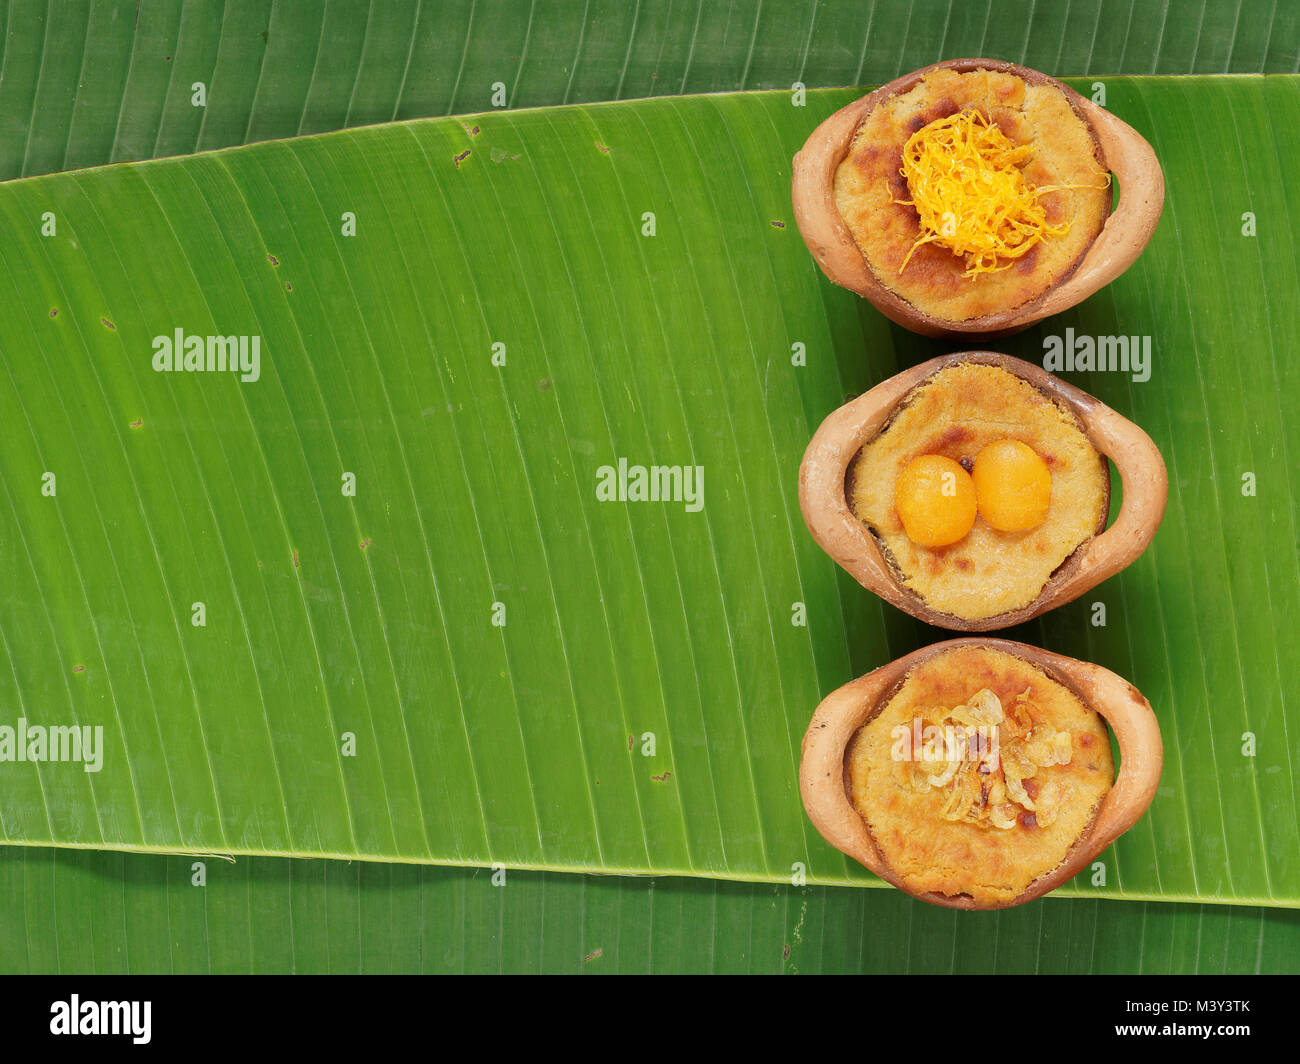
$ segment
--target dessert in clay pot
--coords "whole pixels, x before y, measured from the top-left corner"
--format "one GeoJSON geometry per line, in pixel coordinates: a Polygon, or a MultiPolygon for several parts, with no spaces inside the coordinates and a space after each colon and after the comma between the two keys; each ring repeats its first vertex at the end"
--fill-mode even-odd
{"type": "Polygon", "coordinates": [[[1028,68],[988,59],[955,59],[907,74],[826,118],[795,157],[792,196],[797,225],[816,262],[831,280],[864,296],[892,321],[933,337],[977,339],[1009,334],[1076,304],[1121,274],[1147,245],[1163,207],[1164,178],[1151,146],[1131,127],[1053,78],[1028,68]],[[1112,214],[1113,176],[1118,179],[1120,202],[1112,214]]]}
{"type": "Polygon", "coordinates": [[[989,352],[962,352],[934,359],[894,376],[827,416],[809,444],[800,467],[799,496],[805,523],[820,546],[865,587],[927,623],[958,630],[985,631],[1025,621],[1073,599],[1132,562],[1148,545],[1162,520],[1169,492],[1161,452],[1143,430],[1099,401],[1029,362],[989,352]],[[1120,513],[1108,528],[1110,482],[1107,456],[1116,464],[1124,488],[1120,513]]]}
{"type": "Polygon", "coordinates": [[[927,902],[962,909],[1001,909],[1039,897],[1077,874],[1141,816],[1154,796],[1163,763],[1160,733],[1149,704],[1131,684],[1104,668],[1011,641],[968,637],[922,649],[839,688],[818,706],[804,740],[799,782],[806,812],[827,841],[900,889],[927,902]],[[1121,763],[1115,774],[1109,732],[1115,732],[1121,763]]]}

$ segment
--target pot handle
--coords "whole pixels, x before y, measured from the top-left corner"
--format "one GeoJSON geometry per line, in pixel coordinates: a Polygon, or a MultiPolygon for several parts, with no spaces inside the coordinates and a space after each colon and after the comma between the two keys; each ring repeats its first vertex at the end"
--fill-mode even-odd
{"type": "Polygon", "coordinates": [[[1031,324],[1075,305],[1102,288],[1128,269],[1147,245],[1162,215],[1165,187],[1162,170],[1152,147],[1136,130],[1109,112],[1081,96],[1076,96],[1074,102],[1093,127],[1108,167],[1118,179],[1120,187],[1119,204],[1086,254],[1078,270],[1027,309],[1023,321],[1018,317],[1014,324],[1031,324]]]}
{"type": "Polygon", "coordinates": [[[886,866],[860,815],[852,805],[845,786],[845,757],[848,744],[889,687],[896,683],[906,671],[907,657],[867,674],[833,691],[817,707],[803,740],[799,779],[801,796],[810,820],[827,842],[859,862],[877,875],[884,877],[886,866]]]}
{"type": "Polygon", "coordinates": [[[1114,523],[1086,545],[1078,566],[1054,592],[1054,605],[1063,605],[1128,566],[1146,549],[1162,522],[1168,499],[1168,475],[1160,450],[1144,430],[1097,400],[1088,397],[1080,403],[1089,407],[1085,423],[1089,437],[1096,449],[1115,463],[1122,482],[1121,510],[1114,523]]]}

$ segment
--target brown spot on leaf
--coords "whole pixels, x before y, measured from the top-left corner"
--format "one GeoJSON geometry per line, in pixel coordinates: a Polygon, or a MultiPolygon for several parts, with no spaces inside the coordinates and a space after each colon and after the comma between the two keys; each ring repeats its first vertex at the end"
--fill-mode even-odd
{"type": "Polygon", "coordinates": [[[661,775],[656,776],[652,775],[650,778],[654,781],[659,782],[663,782],[670,778],[672,774],[671,771],[666,771],[661,775]]]}
{"type": "Polygon", "coordinates": [[[453,157],[453,163],[458,170],[462,161],[463,161],[471,155],[470,149],[466,149],[466,150],[458,154],[453,157]]]}
{"type": "Polygon", "coordinates": [[[603,948],[598,948],[587,954],[583,959],[583,964],[588,963],[603,956],[603,948]]]}
{"type": "Polygon", "coordinates": [[[544,377],[537,382],[537,389],[541,392],[547,392],[551,390],[553,383],[551,377],[544,377]]]}
{"type": "Polygon", "coordinates": [[[279,259],[274,255],[268,252],[267,257],[267,261],[274,267],[279,267],[279,259]]]}
{"type": "Polygon", "coordinates": [[[116,331],[116,326],[112,321],[105,317],[101,317],[100,322],[105,328],[111,331],[116,331]]]}
{"type": "Polygon", "coordinates": [[[57,317],[59,313],[58,308],[51,308],[49,312],[49,318],[53,319],[57,317]]]}
{"type": "Polygon", "coordinates": [[[477,136],[480,132],[480,128],[477,124],[472,126],[465,122],[461,122],[462,127],[464,128],[469,136],[477,136]]]}
{"type": "Polygon", "coordinates": [[[599,151],[603,154],[609,154],[610,150],[609,147],[604,145],[596,140],[595,145],[599,151]]]}
{"type": "Polygon", "coordinates": [[[784,221],[777,220],[773,220],[770,224],[774,228],[781,230],[785,230],[786,226],[784,221]]]}

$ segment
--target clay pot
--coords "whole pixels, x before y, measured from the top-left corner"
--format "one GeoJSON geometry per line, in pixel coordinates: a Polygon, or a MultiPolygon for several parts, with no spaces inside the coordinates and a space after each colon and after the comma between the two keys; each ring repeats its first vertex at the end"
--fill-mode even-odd
{"type": "Polygon", "coordinates": [[[967,637],[933,645],[898,659],[835,690],[818,706],[803,741],[800,774],[801,796],[810,820],[828,842],[898,888],[932,904],[961,909],[1003,908],[1036,899],[1073,877],[1138,820],[1153,799],[1160,777],[1163,757],[1160,731],[1149,703],[1130,683],[1105,668],[1016,642],[982,637],[967,637]],[[846,780],[845,760],[848,744],[859,728],[884,707],[912,668],[938,652],[971,645],[1002,651],[1033,664],[1070,689],[1108,722],[1120,746],[1120,767],[1114,784],[1102,799],[1093,819],[1059,866],[1034,880],[1022,894],[1004,904],[979,905],[969,896],[911,892],[884,861],[864,821],[850,801],[846,780]]]}
{"type": "Polygon", "coordinates": [[[907,74],[837,111],[818,126],[794,158],[792,195],[795,219],[803,239],[827,278],[871,301],[886,317],[921,335],[950,339],[981,340],[1012,334],[1080,302],[1123,273],[1145,248],[1161,216],[1164,196],[1164,176],[1150,144],[1130,126],[1060,82],[1037,71],[1009,63],[985,59],[953,59],[907,74]],[[946,68],[964,72],[982,69],[1011,73],[1030,84],[1050,84],[1064,94],[1075,112],[1091,130],[1102,165],[1114,174],[1120,186],[1120,203],[1086,252],[1071,270],[1037,298],[1008,310],[960,321],[935,318],[888,290],[873,274],[834,203],[834,173],[847,154],[860,123],[884,98],[913,88],[927,73],[946,68]]]}
{"type": "Polygon", "coordinates": [[[1142,429],[1096,399],[1033,364],[1005,355],[980,351],[956,353],[927,361],[887,380],[827,416],[806,448],[799,472],[799,503],[807,526],[818,544],[862,585],[911,615],[935,626],[965,631],[987,631],[1020,623],[1074,599],[1132,562],[1144,551],[1161,523],[1168,498],[1167,472],[1159,449],[1142,429]],[[906,587],[870,529],[853,511],[846,492],[846,471],[863,446],[884,427],[911,390],[942,368],[964,361],[996,365],[1018,376],[1075,412],[1092,446],[1115,463],[1123,484],[1122,508],[1115,522],[1081,545],[1052,575],[1035,599],[1023,607],[976,621],[932,610],[916,593],[906,587]]]}

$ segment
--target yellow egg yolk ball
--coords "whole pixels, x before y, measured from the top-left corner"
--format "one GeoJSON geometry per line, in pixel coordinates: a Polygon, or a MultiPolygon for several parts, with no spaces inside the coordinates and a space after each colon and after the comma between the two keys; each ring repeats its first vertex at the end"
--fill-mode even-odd
{"type": "Polygon", "coordinates": [[[959,463],[944,456],[930,454],[920,456],[910,461],[897,479],[895,489],[895,506],[906,533],[913,542],[923,547],[942,547],[958,542],[968,534],[973,526],[977,511],[976,489],[971,477],[959,463]]]}
{"type": "Polygon", "coordinates": [[[972,475],[980,515],[989,526],[1000,531],[1026,531],[1037,527],[1046,518],[1051,496],[1051,475],[1046,463],[1031,447],[1015,439],[1001,439],[986,445],[975,458],[972,475]]]}

